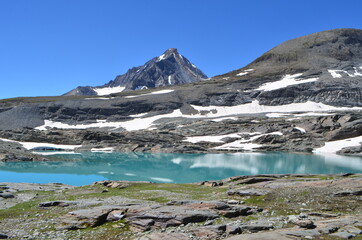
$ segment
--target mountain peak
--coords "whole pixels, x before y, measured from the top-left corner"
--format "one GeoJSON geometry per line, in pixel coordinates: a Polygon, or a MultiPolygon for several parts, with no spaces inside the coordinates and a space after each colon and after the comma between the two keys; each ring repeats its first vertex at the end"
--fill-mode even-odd
{"type": "Polygon", "coordinates": [[[181,59],[182,57],[183,56],[179,54],[177,49],[175,48],[170,48],[166,50],[162,55],[158,57],[157,61],[161,61],[168,58],[172,56],[177,57],[178,55],[181,59]]]}
{"type": "Polygon", "coordinates": [[[188,83],[199,81],[207,78],[207,76],[186,58],[180,54],[176,48],[168,48],[161,56],[153,58],[142,66],[132,68],[126,73],[122,75],[118,75],[115,79],[104,85],[97,87],[79,87],[65,94],[66,95],[99,95],[103,93],[102,95],[118,92],[125,90],[135,90],[151,88],[188,83]]]}

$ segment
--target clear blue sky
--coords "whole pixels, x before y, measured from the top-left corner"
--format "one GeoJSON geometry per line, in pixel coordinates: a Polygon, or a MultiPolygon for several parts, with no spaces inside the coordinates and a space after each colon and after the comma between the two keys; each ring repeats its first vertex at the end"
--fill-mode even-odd
{"type": "Polygon", "coordinates": [[[0,0],[0,99],[21,96],[60,95],[80,85],[101,85],[113,79],[116,75],[125,73],[130,67],[142,65],[150,59],[161,54],[170,47],[178,48],[180,53],[184,55],[210,77],[243,67],[273,47],[289,39],[320,31],[338,28],[362,28],[362,0],[301,0],[297,1],[283,0],[0,0]]]}

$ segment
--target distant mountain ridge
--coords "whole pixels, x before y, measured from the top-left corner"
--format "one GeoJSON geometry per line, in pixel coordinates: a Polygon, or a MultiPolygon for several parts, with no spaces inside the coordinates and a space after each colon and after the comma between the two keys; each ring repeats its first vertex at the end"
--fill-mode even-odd
{"type": "Polygon", "coordinates": [[[102,86],[94,87],[86,86],[84,87],[80,86],[63,95],[65,96],[74,95],[106,95],[124,91],[145,89],[165,86],[182,84],[195,82],[208,78],[205,74],[193,64],[185,57],[178,53],[177,48],[170,48],[160,56],[152,59],[143,65],[138,67],[134,67],[128,70],[125,74],[119,75],[113,80],[102,86]]]}

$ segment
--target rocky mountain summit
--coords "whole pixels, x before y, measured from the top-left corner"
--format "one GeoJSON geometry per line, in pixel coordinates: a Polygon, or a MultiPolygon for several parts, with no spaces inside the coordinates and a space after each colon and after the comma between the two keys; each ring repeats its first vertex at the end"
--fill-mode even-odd
{"type": "Polygon", "coordinates": [[[33,149],[27,142],[34,142],[43,147],[50,143],[58,145],[57,149],[64,149],[64,145],[77,145],[71,149],[77,151],[88,151],[94,148],[105,148],[117,151],[188,152],[283,151],[314,152],[330,152],[344,154],[361,154],[362,130],[361,112],[362,106],[362,30],[354,29],[334,29],[290,40],[277,46],[245,67],[207,80],[178,85],[169,86],[168,79],[184,83],[191,82],[190,76],[198,76],[199,80],[205,77],[174,49],[169,50],[159,57],[153,59],[143,67],[132,69],[126,74],[118,77],[105,87],[109,88],[122,86],[129,89],[135,89],[147,83],[130,80],[139,74],[146,76],[158,76],[155,86],[168,85],[157,89],[146,89],[138,91],[126,91],[105,96],[65,96],[49,98],[25,98],[5,100],[0,101],[0,138],[2,139],[3,159],[17,159],[7,156],[6,149],[14,148],[24,152],[33,149]],[[179,69],[172,72],[168,68],[179,69]]]}
{"type": "Polygon", "coordinates": [[[165,86],[176,85],[195,82],[207,79],[207,76],[186,58],[180,54],[178,52],[176,48],[170,48],[160,56],[152,59],[142,66],[130,68],[124,75],[119,75],[113,80],[103,86],[95,87],[78,87],[65,94],[65,96],[76,95],[109,95],[107,94],[131,90],[136,90],[160,87],[165,86]]]}

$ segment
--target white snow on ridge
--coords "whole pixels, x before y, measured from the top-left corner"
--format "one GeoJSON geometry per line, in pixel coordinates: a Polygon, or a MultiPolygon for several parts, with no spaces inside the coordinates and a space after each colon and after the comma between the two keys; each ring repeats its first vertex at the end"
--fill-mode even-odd
{"type": "MultiPolygon", "coordinates": [[[[129,131],[148,129],[153,125],[156,120],[167,118],[174,118],[179,117],[190,118],[211,119],[242,114],[269,113],[282,113],[303,112],[307,112],[310,116],[314,110],[314,112],[343,111],[362,110],[362,107],[355,107],[351,108],[343,107],[337,107],[309,101],[304,103],[295,103],[277,106],[272,106],[260,105],[258,100],[256,100],[251,103],[244,104],[236,106],[210,106],[206,107],[191,105],[195,110],[200,112],[197,114],[189,115],[183,114],[178,108],[171,113],[158,115],[150,117],[146,117],[140,118],[144,115],[133,115],[137,118],[128,121],[118,122],[113,122],[97,121],[96,123],[72,125],[60,122],[54,122],[50,120],[43,120],[45,121],[44,125],[34,128],[40,130],[45,130],[48,128],[73,129],[102,128],[106,127],[115,129],[119,128],[123,128],[129,131]],[[205,115],[204,112],[208,112],[205,115]]],[[[303,114],[298,114],[295,116],[300,116],[303,114]]],[[[163,90],[167,92],[171,90],[163,90]]]]}
{"type": "Polygon", "coordinates": [[[360,146],[362,142],[362,136],[358,136],[360,137],[357,137],[346,139],[328,142],[325,142],[325,144],[323,147],[317,148],[312,152],[316,153],[335,153],[340,150],[344,148],[349,147],[360,146]]]}
{"type": "Polygon", "coordinates": [[[78,148],[82,146],[80,145],[64,145],[47,143],[29,142],[23,142],[12,140],[0,138],[1,141],[18,143],[28,150],[31,150],[35,148],[41,147],[45,147],[61,149],[68,150],[73,150],[76,148],[78,148]]]}
{"type": "Polygon", "coordinates": [[[161,54],[163,55],[159,56],[157,61],[159,62],[160,61],[165,59],[166,57],[166,55],[165,54],[161,54]]]}
{"type": "Polygon", "coordinates": [[[299,74],[290,75],[288,74],[284,76],[281,80],[273,82],[269,82],[262,85],[258,88],[254,90],[270,91],[278,89],[287,87],[288,86],[302,84],[310,82],[312,82],[316,81],[320,78],[313,78],[303,79],[297,78],[303,75],[303,73],[299,73],[299,74]]]}
{"type": "Polygon", "coordinates": [[[173,92],[175,90],[160,90],[158,91],[152,92],[150,93],[137,95],[129,96],[125,96],[125,98],[134,98],[144,96],[150,95],[165,94],[173,92]]]}
{"type": "MultiPolygon", "coordinates": [[[[332,76],[334,78],[340,78],[342,77],[342,73],[350,77],[353,77],[362,76],[362,72],[360,72],[356,67],[352,67],[354,68],[354,73],[349,73],[348,71],[342,70],[328,70],[328,71],[332,76]]],[[[362,67],[359,67],[359,69],[362,69],[362,67]]]]}
{"type": "Polygon", "coordinates": [[[236,76],[241,76],[246,75],[251,72],[255,70],[253,69],[246,69],[248,70],[243,70],[245,71],[238,73],[240,74],[236,74],[236,76]]]}
{"type": "Polygon", "coordinates": [[[263,134],[260,134],[259,132],[256,132],[252,133],[246,133],[244,134],[249,134],[251,137],[249,139],[245,139],[237,140],[233,142],[224,144],[220,146],[216,147],[214,147],[214,149],[229,150],[243,150],[250,151],[254,150],[254,149],[262,146],[263,145],[252,143],[250,143],[254,140],[260,137],[267,135],[280,135],[278,136],[284,135],[280,132],[275,132],[263,134]]]}
{"type": "Polygon", "coordinates": [[[97,88],[92,88],[97,94],[97,95],[101,96],[108,95],[113,93],[117,93],[121,92],[126,88],[122,86],[116,86],[118,87],[113,87],[97,88]]]}
{"type": "Polygon", "coordinates": [[[336,107],[328,105],[322,103],[318,103],[310,101],[303,103],[295,103],[283,105],[273,106],[264,105],[260,105],[258,99],[250,103],[234,106],[207,106],[205,107],[201,106],[191,105],[192,107],[200,112],[208,111],[208,113],[203,115],[200,114],[200,117],[221,117],[239,114],[244,114],[267,113],[281,113],[304,112],[311,112],[342,111],[358,110],[362,110],[362,107],[355,107],[351,108],[345,107],[336,107]]]}

